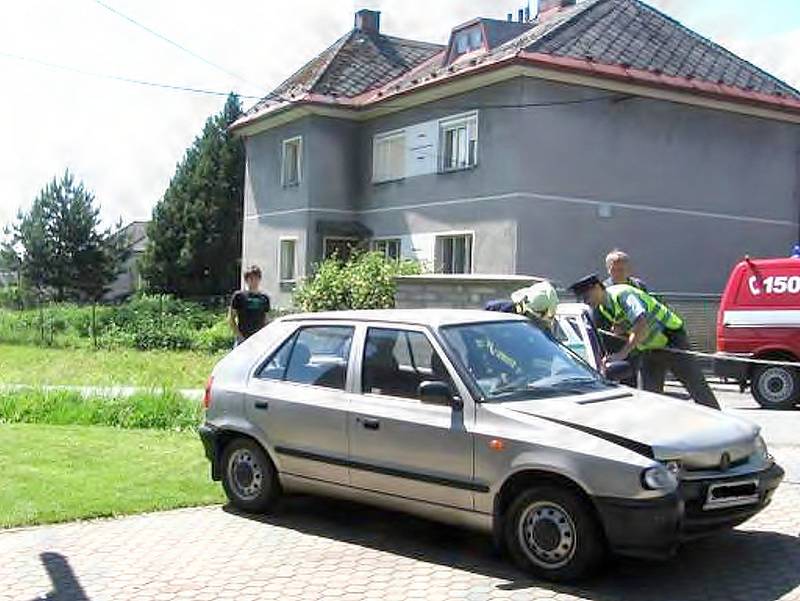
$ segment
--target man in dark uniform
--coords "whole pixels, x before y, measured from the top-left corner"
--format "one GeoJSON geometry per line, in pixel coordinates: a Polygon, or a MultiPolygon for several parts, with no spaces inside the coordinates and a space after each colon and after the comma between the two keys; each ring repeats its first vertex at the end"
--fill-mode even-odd
{"type": "Polygon", "coordinates": [[[261,269],[257,266],[252,266],[244,274],[246,289],[238,291],[232,297],[229,310],[229,324],[236,338],[236,346],[257,332],[266,325],[267,315],[271,308],[269,297],[259,290],[262,277],[261,269]]]}

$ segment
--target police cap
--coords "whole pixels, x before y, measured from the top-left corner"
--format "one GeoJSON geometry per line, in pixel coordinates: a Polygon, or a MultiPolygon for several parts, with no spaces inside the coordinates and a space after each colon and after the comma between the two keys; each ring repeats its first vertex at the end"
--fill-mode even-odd
{"type": "Polygon", "coordinates": [[[603,284],[596,274],[591,274],[579,280],[570,286],[569,290],[579,297],[583,297],[588,291],[596,285],[603,284]]]}

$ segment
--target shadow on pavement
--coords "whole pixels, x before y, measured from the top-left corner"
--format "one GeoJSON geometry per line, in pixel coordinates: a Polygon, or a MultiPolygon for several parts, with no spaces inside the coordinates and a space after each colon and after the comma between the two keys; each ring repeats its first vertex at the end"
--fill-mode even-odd
{"type": "Polygon", "coordinates": [[[672,560],[665,562],[622,560],[612,562],[600,576],[579,586],[561,586],[531,579],[495,551],[490,537],[401,514],[335,500],[298,496],[285,499],[274,514],[265,516],[243,514],[228,506],[224,511],[254,521],[432,563],[504,581],[496,585],[497,590],[522,591],[534,587],[601,601],[685,601],[715,599],[751,601],[775,601],[800,586],[800,538],[773,532],[735,531],[689,544],[672,560]]]}
{"type": "Polygon", "coordinates": [[[40,558],[49,577],[53,586],[53,590],[44,597],[36,600],[39,601],[89,601],[89,597],[85,593],[66,558],[58,553],[47,552],[40,554],[40,558]]]}

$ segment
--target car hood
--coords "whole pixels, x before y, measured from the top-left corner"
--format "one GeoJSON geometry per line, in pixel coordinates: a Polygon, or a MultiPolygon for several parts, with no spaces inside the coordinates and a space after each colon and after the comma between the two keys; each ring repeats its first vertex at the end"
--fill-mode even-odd
{"type": "Polygon", "coordinates": [[[755,439],[759,432],[758,426],[744,420],[688,402],[627,388],[621,388],[592,394],[501,403],[505,410],[538,418],[599,437],[659,460],[680,460],[686,467],[696,469],[714,469],[726,462],[721,457],[725,452],[733,463],[744,460],[755,451],[755,439]]]}

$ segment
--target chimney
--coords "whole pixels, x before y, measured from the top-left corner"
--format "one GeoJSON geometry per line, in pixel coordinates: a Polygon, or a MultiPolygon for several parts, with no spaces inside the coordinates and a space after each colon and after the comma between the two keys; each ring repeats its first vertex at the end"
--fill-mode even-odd
{"type": "Polygon", "coordinates": [[[576,4],[576,0],[538,0],[538,12],[540,16],[544,16],[546,18],[552,13],[557,12],[562,9],[567,8],[576,4]]]}
{"type": "Polygon", "coordinates": [[[355,13],[355,29],[359,30],[363,32],[376,34],[380,33],[380,11],[375,11],[367,9],[361,9],[355,13]]]}
{"type": "Polygon", "coordinates": [[[524,21],[524,9],[520,8],[518,12],[518,19],[519,23],[523,23],[524,21]]]}
{"type": "Polygon", "coordinates": [[[507,21],[509,22],[513,22],[513,13],[509,12],[507,16],[507,21]]]}

